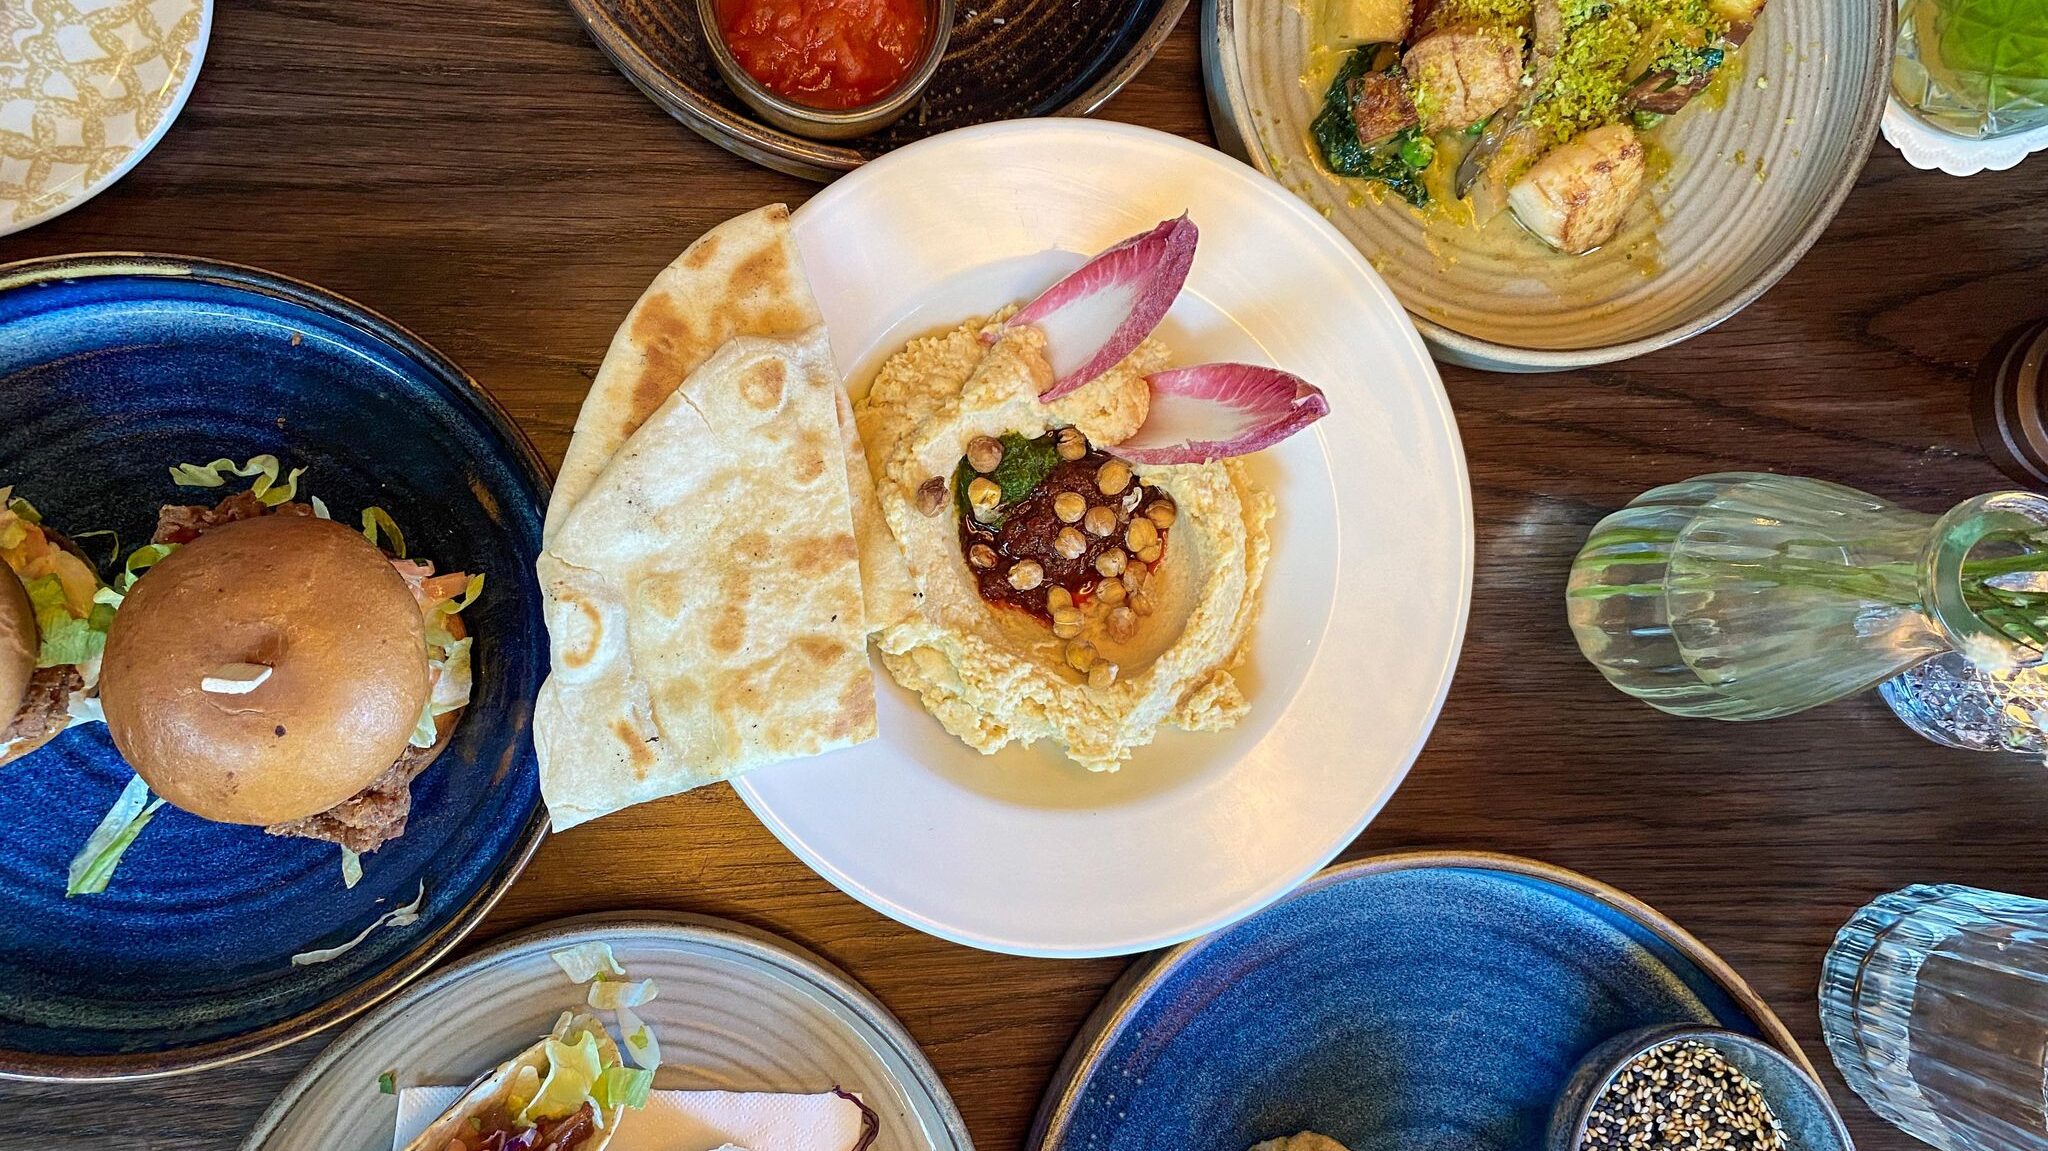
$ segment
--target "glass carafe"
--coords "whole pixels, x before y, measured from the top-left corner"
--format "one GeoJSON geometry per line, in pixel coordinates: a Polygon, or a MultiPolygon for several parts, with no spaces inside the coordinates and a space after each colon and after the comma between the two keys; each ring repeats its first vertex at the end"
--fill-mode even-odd
{"type": "Polygon", "coordinates": [[[2006,598],[1986,608],[1980,545],[2023,553],[2017,568],[2048,567],[2031,542],[2048,522],[2048,498],[2024,492],[1992,493],[1966,501],[1940,517],[1916,512],[1852,489],[1817,480],[1760,473],[1707,475],[1647,492],[1597,525],[1572,567],[1567,594],[1569,622],[1583,653],[1620,690],[1671,713],[1746,721],[1786,715],[1859,692],[1940,653],[1956,650],[1983,666],[2013,666],[2039,661],[2040,649],[2011,637],[2014,627],[2006,598]],[[1966,588],[1966,560],[1979,577],[1966,588]]]}

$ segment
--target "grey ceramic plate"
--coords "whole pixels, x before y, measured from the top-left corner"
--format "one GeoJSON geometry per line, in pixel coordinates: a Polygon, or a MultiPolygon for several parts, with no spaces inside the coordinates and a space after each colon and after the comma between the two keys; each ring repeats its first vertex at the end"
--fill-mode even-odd
{"type": "Polygon", "coordinates": [[[291,1082],[244,1142],[242,1151],[354,1151],[390,1145],[398,1100],[379,1092],[378,1076],[392,1070],[399,1086],[462,1084],[548,1033],[561,1011],[582,1005],[582,989],[569,983],[549,953],[590,939],[608,942],[632,978],[654,978],[660,996],[636,1011],[657,1030],[664,1061],[655,1085],[664,1089],[819,1092],[838,1086],[860,1094],[883,1122],[874,1151],[973,1151],[965,1126],[933,1070],[895,1018],[847,976],[792,945],[736,924],[696,916],[633,913],[565,920],[500,943],[419,983],[352,1027],[291,1082]]]}
{"type": "Polygon", "coordinates": [[[917,104],[896,124],[874,136],[838,143],[810,140],[770,126],[723,84],[703,41],[694,0],[569,0],[570,6],[598,46],[653,101],[704,137],[753,162],[821,182],[901,145],[948,130],[998,120],[1057,115],[1085,115],[1104,103],[1151,59],[1186,8],[1185,0],[956,0],[956,18],[945,59],[917,104]]]}
{"type": "Polygon", "coordinates": [[[1892,5],[1884,0],[1771,0],[1727,76],[1724,106],[1705,96],[1657,130],[1651,140],[1672,159],[1668,172],[1654,179],[1615,238],[1596,252],[1574,258],[1550,253],[1504,214],[1482,230],[1427,218],[1361,180],[1332,177],[1312,156],[1308,130],[1334,62],[1314,45],[1303,0],[1204,0],[1203,45],[1206,83],[1218,141],[1316,207],[1356,244],[1403,302],[1439,358],[1492,370],[1549,371],[1615,361],[1677,343],[1728,319],[1779,280],[1816,240],[1854,185],[1877,133],[1885,102],[1893,36],[1892,5]]]}
{"type": "Polygon", "coordinates": [[[1107,997],[1073,1043],[1042,1104],[1031,1148],[1037,1151],[1230,1151],[1304,1130],[1322,1131],[1354,1151],[1524,1151],[1541,1146],[1554,1104],[1581,1058],[1614,1035],[1664,1023],[1711,1024],[1762,1040],[1813,1073],[1786,1029],[1741,978],[1703,945],[1649,907],[1588,877],[1529,860],[1481,853],[1405,853],[1330,868],[1260,914],[1138,965],[1107,997]]]}

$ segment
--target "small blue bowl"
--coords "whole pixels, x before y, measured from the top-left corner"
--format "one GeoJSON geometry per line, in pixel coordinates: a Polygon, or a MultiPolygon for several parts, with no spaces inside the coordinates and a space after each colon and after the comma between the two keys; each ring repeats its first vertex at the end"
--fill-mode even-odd
{"type": "Polygon", "coordinates": [[[1717,1025],[1755,1038],[1806,1066],[1786,1028],[1734,972],[1696,940],[1646,906],[1589,878],[1532,861],[1487,854],[1415,853],[1369,859],[1327,870],[1278,903],[1235,926],[1171,950],[1124,978],[1077,1037],[1040,1110],[1031,1147],[1044,1151],[1242,1151],[1262,1141],[1313,1129],[1355,1151],[1541,1151],[1555,1102],[1585,1055],[1616,1034],[1658,1024],[1717,1025]]]}
{"type": "MultiPolygon", "coordinates": [[[[369,1007],[452,948],[509,885],[544,835],[530,725],[533,700],[549,662],[534,570],[547,471],[504,412],[461,370],[398,326],[330,293],[252,269],[177,258],[85,255],[0,266],[0,477],[67,534],[117,531],[124,553],[149,538],[159,504],[218,499],[171,484],[169,465],[271,453],[307,471],[300,487],[352,522],[369,504],[384,506],[404,529],[414,554],[488,577],[483,596],[464,616],[476,638],[474,698],[446,751],[416,782],[406,834],[365,858],[361,884],[345,889],[335,845],[209,822],[167,807],[145,828],[103,894],[65,898],[68,863],[131,776],[100,725],[77,727],[0,775],[0,1077],[130,1079],[212,1066],[286,1044],[369,1007]],[[330,962],[294,967],[293,954],[339,945],[425,888],[416,924],[374,932],[359,946],[330,962]]],[[[80,542],[103,561],[111,540],[91,536],[80,542]]]]}
{"type": "Polygon", "coordinates": [[[1790,1151],[1855,1151],[1846,1126],[1823,1087],[1808,1068],[1755,1038],[1723,1029],[1678,1024],[1644,1028],[1618,1035],[1597,1047],[1580,1062],[1554,1108],[1547,1141],[1548,1151],[1577,1151],[1585,1135],[1592,1106],[1616,1076],[1638,1056],[1669,1043],[1692,1041],[1711,1048],[1753,1081],[1779,1122],[1790,1151]]]}

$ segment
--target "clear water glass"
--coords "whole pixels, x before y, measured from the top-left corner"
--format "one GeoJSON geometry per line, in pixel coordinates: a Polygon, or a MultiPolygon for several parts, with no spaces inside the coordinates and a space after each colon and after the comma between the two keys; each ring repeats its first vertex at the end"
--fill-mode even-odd
{"type": "Polygon", "coordinates": [[[2048,755],[2048,666],[1980,667],[1953,651],[1926,661],[1879,685],[1880,696],[1909,728],[1932,742],[1957,749],[2017,753],[2040,758],[2048,755]]]}
{"type": "Polygon", "coordinates": [[[1838,934],[1824,961],[1819,1011],[1828,1048],[1847,1083],[1879,1114],[1921,1140],[1948,1151],[2039,1151],[2048,1145],[2048,902],[1954,885],[1918,885],[1887,894],[1861,909],[1838,934]]]}

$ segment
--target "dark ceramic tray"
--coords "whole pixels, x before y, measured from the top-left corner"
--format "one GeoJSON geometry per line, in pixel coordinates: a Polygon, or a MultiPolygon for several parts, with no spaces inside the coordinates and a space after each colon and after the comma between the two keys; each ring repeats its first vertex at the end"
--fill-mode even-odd
{"type": "Polygon", "coordinates": [[[892,149],[949,130],[997,120],[1060,115],[1085,115],[1097,108],[1143,68],[1178,21],[1189,0],[960,0],[946,56],[920,101],[898,123],[873,136],[839,143],[809,140],[768,125],[722,83],[703,40],[694,0],[569,0],[570,6],[600,48],[653,101],[700,134],[749,161],[822,182],[892,149]]]}

